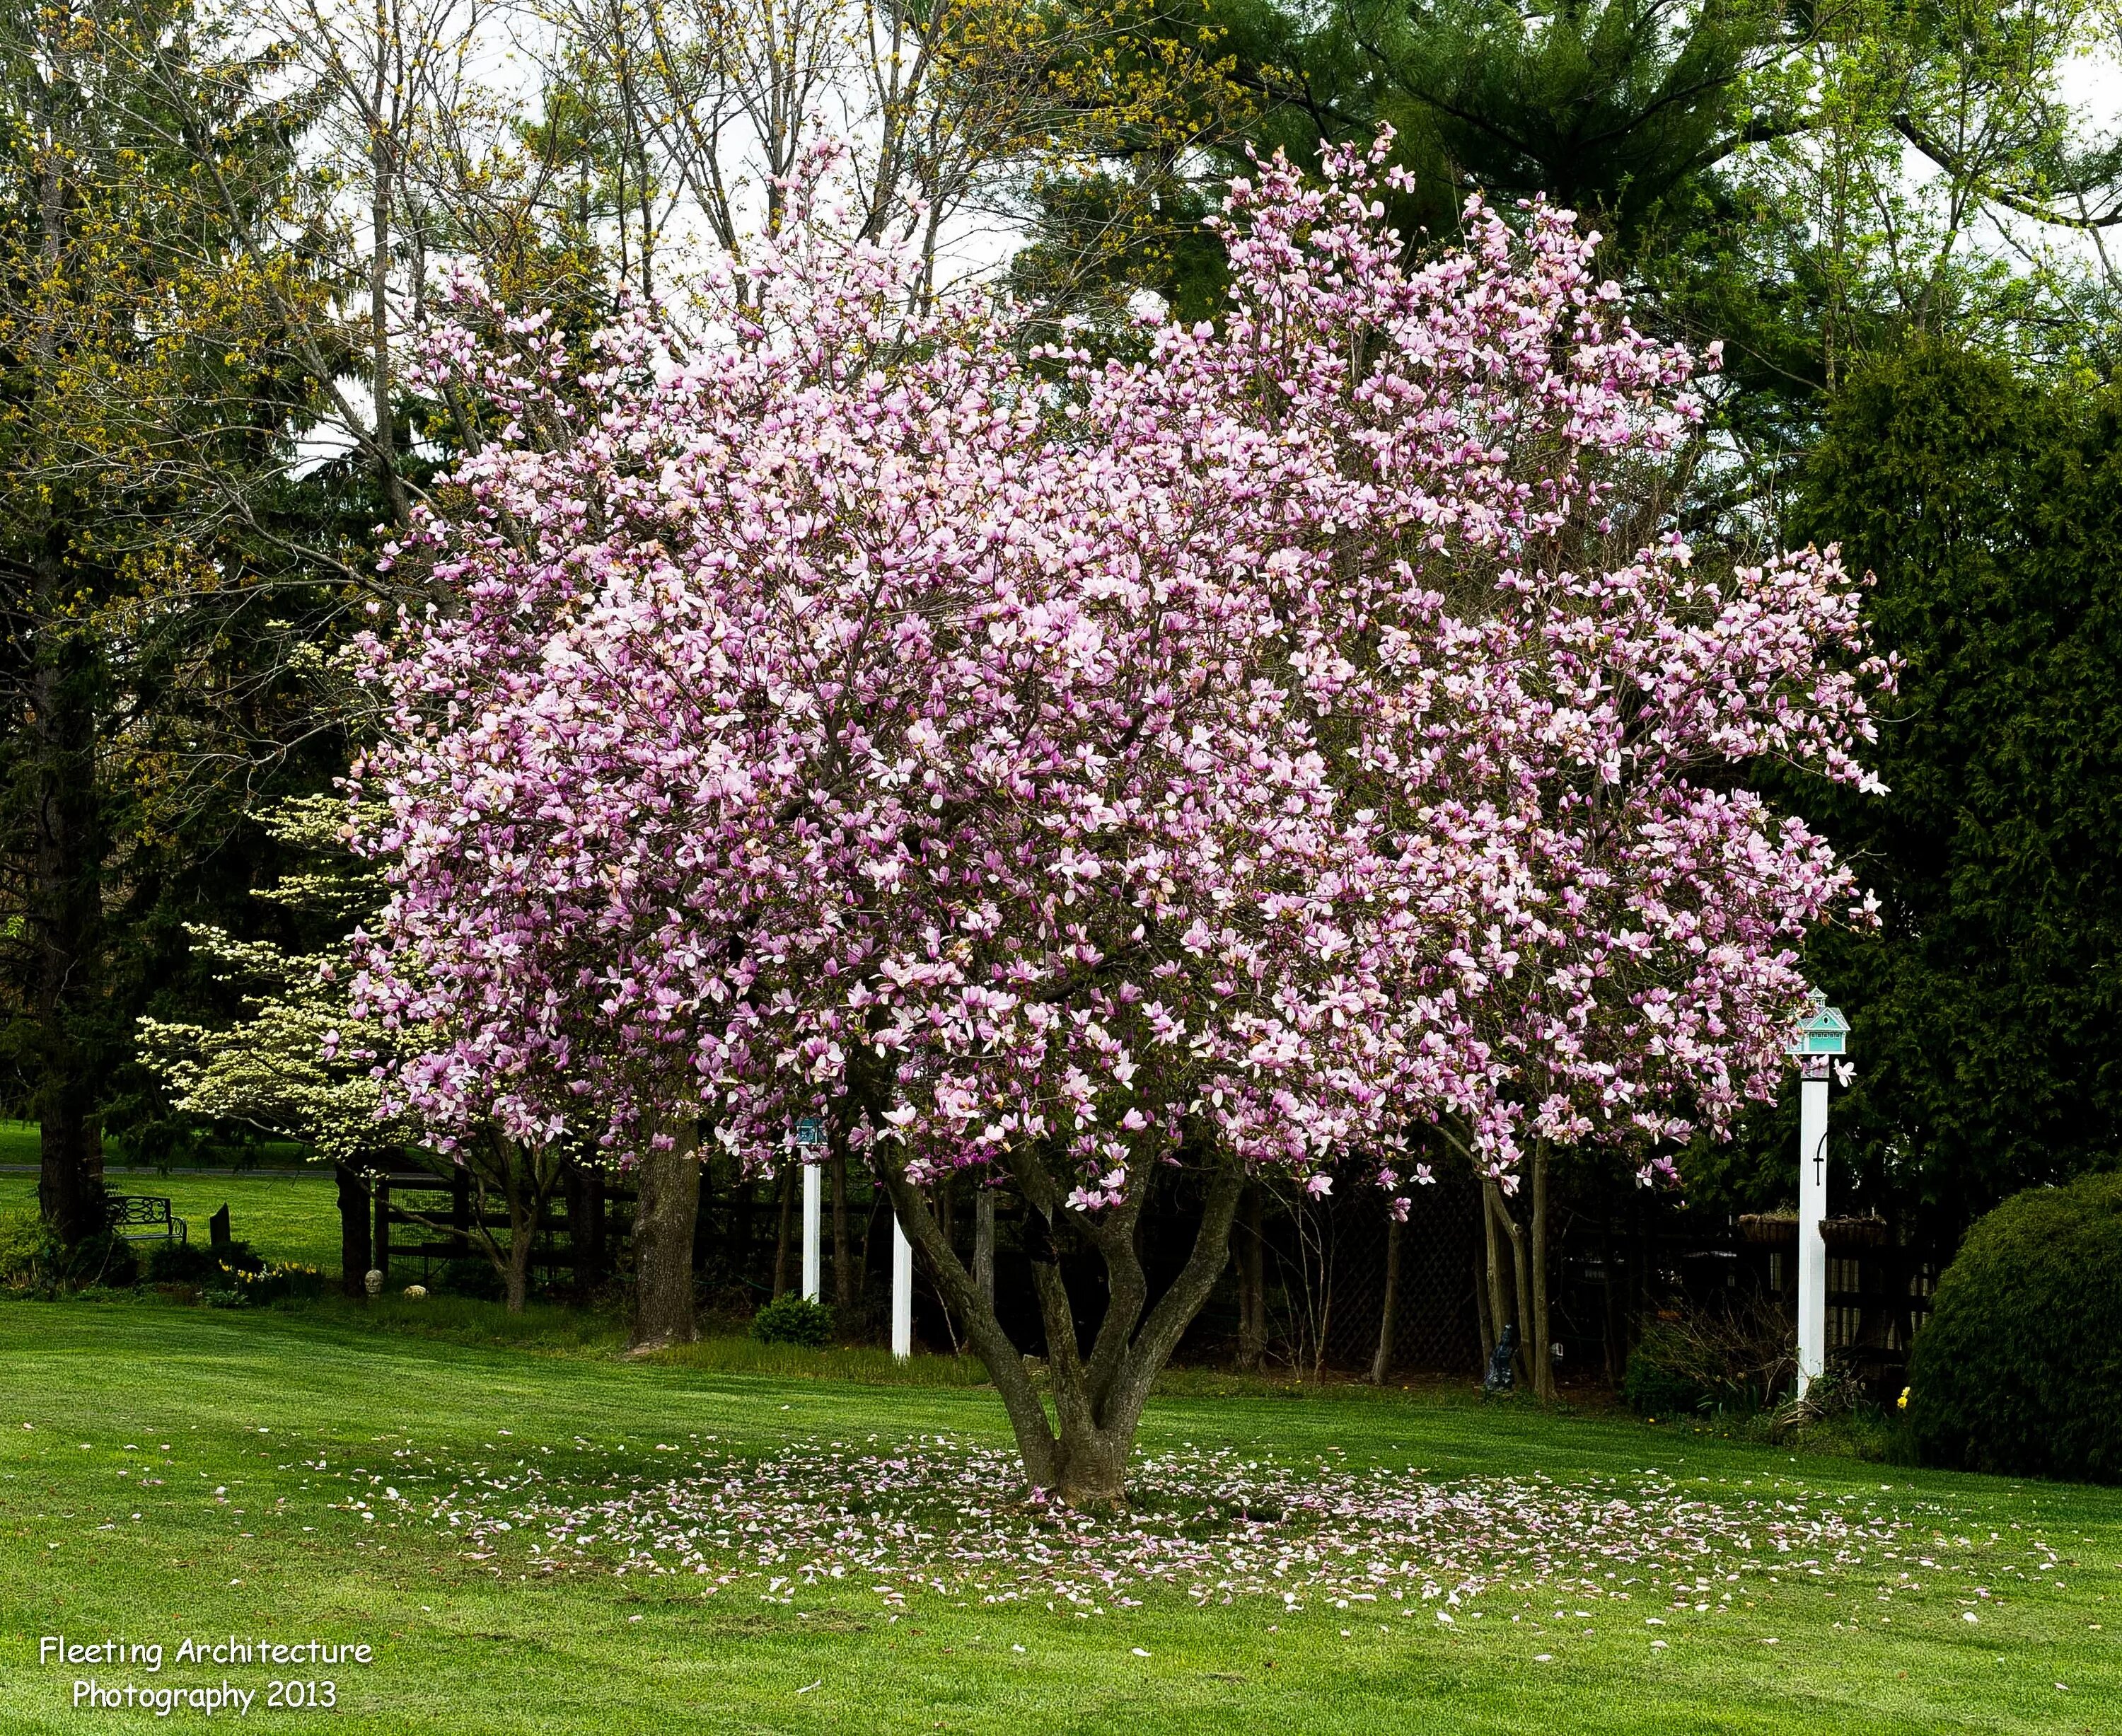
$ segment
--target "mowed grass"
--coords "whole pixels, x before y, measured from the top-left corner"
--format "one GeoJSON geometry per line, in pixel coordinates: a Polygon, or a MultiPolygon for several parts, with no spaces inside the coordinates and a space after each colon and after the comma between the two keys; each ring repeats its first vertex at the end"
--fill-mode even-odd
{"type": "Polygon", "coordinates": [[[1166,1593],[1096,1616],[913,1593],[897,1619],[866,1584],[779,1589],[746,1580],[703,1597],[699,1581],[581,1570],[533,1575],[523,1538],[481,1561],[384,1489],[469,1464],[578,1464],[615,1485],[666,1476],[691,1439],[762,1455],[807,1439],[1003,1439],[993,1394],[946,1386],[881,1386],[439,1343],[311,1311],[232,1313],[137,1303],[0,1303],[0,1730],[146,1730],[152,1716],[73,1709],[74,1670],[38,1662],[40,1635],[177,1641],[185,1634],[367,1640],[377,1651],[368,1668],[96,1669],[99,1677],[186,1687],[226,1678],[259,1690],[274,1674],[336,1680],[339,1710],[272,1715],[275,1729],[379,1731],[1161,1731],[2109,1732],[2122,1727],[2122,1674],[2110,1631],[2122,1616],[2122,1497],[2110,1490],[1945,1475],[1796,1456],[1608,1418],[1568,1417],[1445,1395],[1159,1400],[1143,1432],[1147,1448],[1231,1446],[1249,1455],[1420,1467],[1423,1477],[1634,1478],[1654,1467],[1717,1498],[1743,1485],[1937,1506],[1923,1520],[2001,1564],[1979,1607],[1964,1574],[1923,1574],[1924,1593],[1876,1603],[1875,1568],[1747,1586],[1747,1605],[1697,1617],[1648,1601],[1553,1622],[1548,1595],[1494,1601],[1487,1622],[1386,1621],[1313,1599],[1295,1616],[1261,1598],[1200,1609],[1166,1593]],[[2036,1539],[2058,1551],[2054,1572],[2002,1574],[2036,1539]]]}
{"type": "MultiPolygon", "coordinates": [[[[340,1231],[334,1184],[329,1171],[291,1175],[244,1173],[190,1175],[113,1169],[106,1173],[106,1186],[115,1193],[165,1196],[171,1200],[173,1214],[186,1221],[190,1241],[207,1245],[210,1217],[225,1204],[231,1211],[231,1234],[274,1262],[295,1262],[336,1275],[340,1264],[340,1231]]],[[[34,1176],[0,1175],[0,1210],[35,1205],[37,1196],[34,1176]]]]}
{"type": "MultiPolygon", "coordinates": [[[[270,1168],[297,1168],[310,1160],[310,1148],[292,1140],[265,1140],[244,1146],[208,1145],[200,1162],[202,1166],[217,1162],[248,1163],[270,1168]]],[[[41,1158],[41,1130],[36,1122],[0,1119],[0,1165],[37,1165],[41,1158]]],[[[106,1139],[105,1160],[113,1178],[122,1173],[143,1173],[129,1170],[127,1150],[121,1140],[106,1139]]]]}

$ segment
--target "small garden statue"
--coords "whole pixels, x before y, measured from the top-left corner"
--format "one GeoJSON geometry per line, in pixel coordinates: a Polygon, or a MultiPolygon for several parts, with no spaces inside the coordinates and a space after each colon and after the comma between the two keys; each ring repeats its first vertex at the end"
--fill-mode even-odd
{"type": "Polygon", "coordinates": [[[376,1298],[381,1294],[384,1281],[385,1275],[380,1269],[372,1268],[364,1275],[363,1282],[366,1294],[369,1298],[376,1298]]]}
{"type": "Polygon", "coordinates": [[[1517,1343],[1517,1328],[1514,1322],[1503,1327],[1493,1350],[1484,1383],[1484,1393],[1492,1394],[1512,1392],[1514,1383],[1513,1360],[1517,1343]]]}

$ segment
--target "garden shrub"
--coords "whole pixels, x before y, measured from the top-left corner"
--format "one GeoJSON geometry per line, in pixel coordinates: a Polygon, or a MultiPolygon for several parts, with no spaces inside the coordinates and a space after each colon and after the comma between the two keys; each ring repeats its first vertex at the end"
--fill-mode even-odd
{"type": "Polygon", "coordinates": [[[1791,1354],[1789,1322],[1779,1309],[1769,1303],[1749,1303],[1737,1305],[1686,1306],[1648,1322],[1624,1369],[1621,1396],[1639,1415],[1681,1415],[1714,1410],[1758,1411],[1788,1383],[1794,1371],[1791,1354]]]}
{"type": "Polygon", "coordinates": [[[1928,1462],[1981,1470],[2122,1482],[2122,1173],[2088,1177],[2066,1186],[2033,1188],[2011,1197],[1976,1224],[1939,1282],[1930,1317],[1912,1346],[1908,1411],[1918,1446],[1928,1462]]]}
{"type": "Polygon", "coordinates": [[[1691,1355],[1686,1341],[1661,1322],[1649,1327],[1628,1359],[1620,1391],[1624,1402],[1640,1416],[1690,1415],[1714,1403],[1709,1386],[1691,1355]]]}
{"type": "Polygon", "coordinates": [[[753,1317],[751,1335],[762,1343],[792,1345],[811,1348],[824,1347],[831,1339],[833,1322],[831,1312],[824,1303],[790,1294],[769,1303],[753,1317]]]}
{"type": "Polygon", "coordinates": [[[58,1280],[69,1288],[100,1287],[115,1289],[128,1288],[136,1283],[139,1275],[139,1259],[132,1244],[111,1231],[105,1231],[85,1238],[58,1260],[58,1280]]]}
{"type": "Polygon", "coordinates": [[[505,1288],[502,1278],[491,1261],[482,1256],[455,1257],[444,1263],[431,1282],[431,1287],[459,1297],[497,1302],[503,1298],[505,1288]]]}
{"type": "Polygon", "coordinates": [[[218,1261],[206,1250],[191,1243],[172,1242],[157,1246],[147,1256],[146,1275],[149,1281],[157,1284],[202,1285],[215,1281],[222,1275],[218,1261]]]}
{"type": "Polygon", "coordinates": [[[137,1283],[141,1262],[132,1244],[108,1230],[87,1237],[71,1250],[65,1249],[34,1208],[0,1214],[0,1282],[16,1288],[125,1289],[137,1283]]]}
{"type": "Polygon", "coordinates": [[[0,1284],[18,1287],[48,1284],[54,1280],[61,1249],[58,1242],[35,1208],[0,1212],[0,1284]]]}

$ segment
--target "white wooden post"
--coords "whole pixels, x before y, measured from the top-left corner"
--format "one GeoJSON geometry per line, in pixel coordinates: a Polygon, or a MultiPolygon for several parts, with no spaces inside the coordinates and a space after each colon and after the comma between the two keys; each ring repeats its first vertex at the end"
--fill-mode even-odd
{"type": "Polygon", "coordinates": [[[1830,1060],[1825,1055],[1807,1056],[1802,1061],[1798,1249],[1797,1391],[1801,1397],[1825,1371],[1827,1256],[1821,1225],[1829,1212],[1826,1175],[1827,1109],[1830,1060]]]}
{"type": "Polygon", "coordinates": [[[821,1294],[821,1236],[822,1167],[816,1161],[806,1161],[803,1166],[803,1202],[802,1275],[802,1293],[806,1300],[818,1301],[821,1294]]]}
{"type": "Polygon", "coordinates": [[[1825,1369],[1827,1258],[1821,1225],[1828,1213],[1826,1179],[1828,1089],[1830,1069],[1844,1052],[1849,1026],[1841,1013],[1816,994],[1810,1011],[1794,1032],[1788,1051],[1799,1061],[1801,1085],[1799,1141],[1797,1391],[1802,1398],[1825,1369]]]}
{"type": "Polygon", "coordinates": [[[892,1354],[902,1361],[910,1357],[912,1347],[913,1249],[895,1211],[893,1219],[891,1323],[892,1354]]]}

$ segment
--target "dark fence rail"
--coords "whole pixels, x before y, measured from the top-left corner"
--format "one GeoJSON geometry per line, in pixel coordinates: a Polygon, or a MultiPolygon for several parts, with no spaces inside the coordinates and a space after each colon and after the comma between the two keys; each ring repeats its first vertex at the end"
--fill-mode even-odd
{"type": "MultiPolygon", "coordinates": [[[[1388,1378],[1476,1374],[1482,1364],[1483,1242],[1479,1190],[1463,1170],[1414,1191],[1399,1242],[1391,1317],[1386,1313],[1389,1231],[1385,1199],[1351,1174],[1324,1196],[1260,1183],[1235,1229],[1230,1266],[1180,1350],[1182,1362],[1228,1364],[1240,1355],[1248,1307],[1260,1321],[1259,1360],[1269,1372],[1348,1374],[1372,1369],[1383,1336],[1388,1378]]],[[[1551,1312],[1563,1378],[1618,1380],[1643,1322],[1665,1314],[1764,1300],[1795,1311],[1795,1220],[1715,1216],[1664,1196],[1619,1195],[1587,1208],[1581,1200],[1555,1207],[1551,1312]]],[[[1877,1219],[1830,1224],[1829,1344],[1877,1389],[1895,1384],[1943,1259],[1877,1219]]],[[[800,1169],[746,1179],[719,1158],[704,1173],[694,1243],[702,1297],[712,1312],[739,1318],[797,1282],[800,1263],[800,1169]]],[[[474,1256],[475,1194],[466,1177],[400,1171],[341,1199],[345,1209],[373,1214],[365,1237],[376,1265],[395,1280],[416,1261],[424,1279],[437,1262],[474,1256]]],[[[599,1166],[573,1166],[538,1228],[532,1270],[545,1284],[584,1291],[625,1272],[633,1190],[599,1166]]],[[[881,1335],[888,1308],[890,1221],[884,1193],[853,1165],[836,1188],[829,1183],[823,1255],[825,1294],[848,1333],[881,1335]]],[[[1022,1238],[1021,1209],[1003,1194],[996,1216],[997,1304],[1014,1340],[1035,1355],[1045,1350],[1022,1238]]],[[[1144,1214],[1141,1245],[1154,1284],[1174,1273],[1190,1252],[1193,1179],[1175,1172],[1144,1214]]],[[[937,1188],[935,1210],[961,1256],[971,1261],[975,1182],[963,1175],[937,1188]]],[[[917,1274],[916,1334],[939,1349],[964,1340],[924,1271],[917,1274]]],[[[1062,1252],[1076,1294],[1096,1296],[1097,1274],[1082,1257],[1062,1252]]],[[[483,1224],[505,1237],[507,1219],[489,1204],[483,1224]]]]}
{"type": "MultiPolygon", "coordinates": [[[[409,1261],[418,1261],[423,1280],[431,1276],[433,1262],[484,1257],[476,1231],[500,1232],[494,1239],[505,1245],[512,1224],[506,1210],[497,1210],[490,1198],[483,1205],[469,1175],[414,1172],[376,1175],[366,1178],[367,1209],[371,1214],[370,1258],[388,1280],[409,1261]]],[[[634,1190],[610,1182],[601,1170],[586,1167],[569,1169],[563,1194],[546,1202],[535,1231],[530,1270],[549,1284],[564,1270],[577,1289],[588,1289],[607,1275],[629,1233],[634,1190]]],[[[343,1193],[341,1210],[360,1209],[343,1193]]]]}

